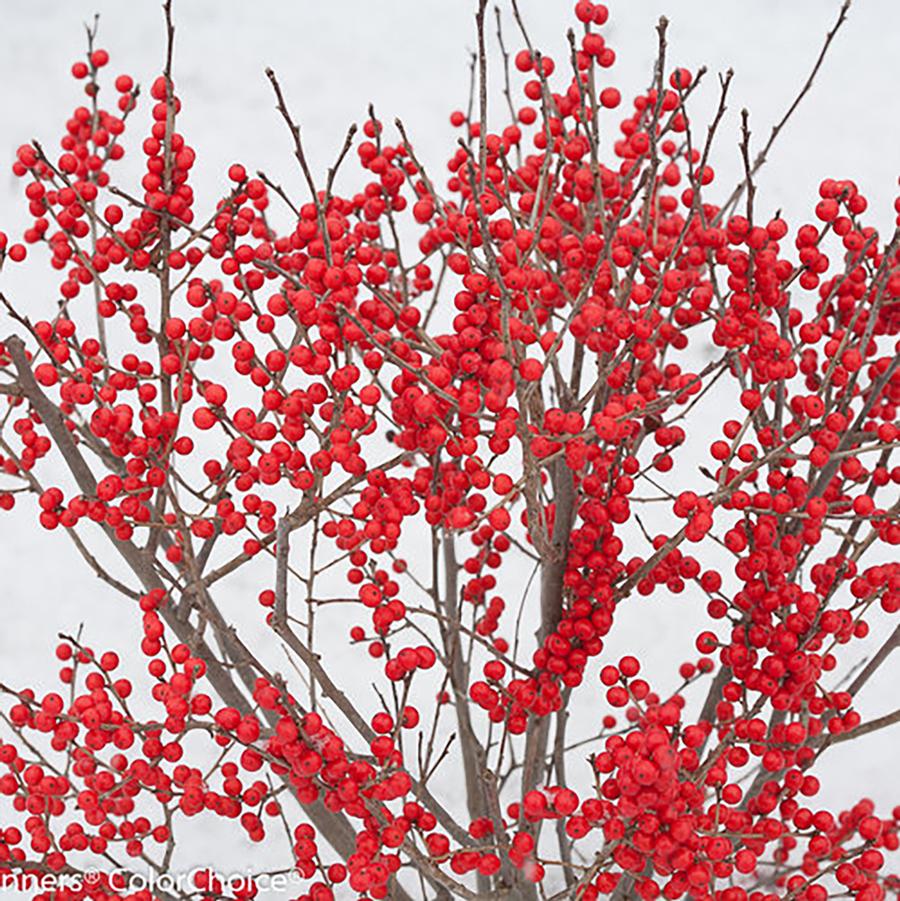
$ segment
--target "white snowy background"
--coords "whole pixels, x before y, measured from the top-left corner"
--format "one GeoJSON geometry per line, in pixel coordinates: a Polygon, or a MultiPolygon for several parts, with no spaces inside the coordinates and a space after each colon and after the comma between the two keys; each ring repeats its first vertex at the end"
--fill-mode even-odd
{"type": "MultiPolygon", "coordinates": [[[[385,123],[400,116],[430,172],[439,174],[457,135],[448,124],[448,111],[466,105],[469,51],[474,47],[473,3],[466,0],[300,0],[296,2],[176,0],[175,78],[184,109],[178,127],[199,155],[192,177],[199,210],[209,209],[223,190],[227,166],[238,159],[302,196],[302,185],[263,70],[274,67],[302,129],[310,164],[320,174],[332,162],[351,121],[363,122],[370,100],[385,123]]],[[[604,33],[619,57],[609,76],[627,98],[648,84],[656,51],[655,23],[661,13],[669,17],[669,64],[710,68],[706,87],[695,98],[694,121],[705,122],[717,103],[716,73],[733,66],[736,76],[714,163],[723,193],[739,178],[738,113],[747,106],[757,148],[790,103],[809,72],[839,6],[831,0],[672,0],[611,3],[611,20],[604,33]]],[[[857,0],[809,95],[777,143],[758,181],[757,210],[768,214],[780,208],[791,222],[805,221],[816,201],[819,180],[852,176],[870,201],[870,222],[885,231],[891,229],[900,157],[900,114],[896,96],[900,6],[895,0],[857,0]]],[[[99,44],[111,53],[110,76],[126,71],[147,87],[163,60],[163,16],[155,1],[0,0],[0,226],[14,241],[28,222],[19,182],[8,171],[17,146],[34,137],[53,148],[67,115],[82,98],[67,69],[84,52],[83,24],[101,13],[99,44]]],[[[54,686],[56,631],[74,631],[82,622],[93,648],[128,650],[141,629],[135,611],[89,572],[63,533],[40,531],[27,498],[0,520],[0,681],[47,690],[54,686]]],[[[646,661],[650,679],[670,684],[677,662],[696,655],[690,645],[703,611],[686,594],[622,605],[610,645],[610,660],[627,651],[646,661]]],[[[819,770],[824,782],[821,804],[847,806],[866,794],[889,805],[897,802],[897,734],[889,730],[831,750],[819,770]]],[[[232,829],[205,818],[204,832],[187,846],[191,863],[284,863],[273,845],[253,846],[232,829]]],[[[56,280],[48,268],[29,264],[3,273],[0,286],[29,315],[37,319],[53,310],[56,280]]],[[[560,0],[522,0],[521,6],[534,43],[559,59],[565,58],[565,30],[572,23],[571,4],[560,0]]],[[[226,604],[251,637],[266,641],[254,595],[262,585],[250,577],[230,583],[226,604]]],[[[896,707],[896,665],[884,669],[858,700],[864,720],[896,707]]],[[[138,111],[126,134],[127,157],[117,170],[126,182],[141,160],[138,144],[146,114],[138,111]]],[[[358,665],[358,651],[348,651],[342,629],[331,648],[340,673],[358,665]]],[[[506,5],[502,1],[508,46],[519,47],[506,5]]],[[[575,711],[576,717],[597,720],[589,697],[575,711]]],[[[873,637],[855,652],[870,653],[884,625],[878,623],[873,637]]],[[[455,795],[450,768],[440,794],[455,795]]],[[[497,90],[500,73],[493,56],[491,77],[497,90]]],[[[494,91],[493,111],[501,110],[499,90],[494,91]]]]}

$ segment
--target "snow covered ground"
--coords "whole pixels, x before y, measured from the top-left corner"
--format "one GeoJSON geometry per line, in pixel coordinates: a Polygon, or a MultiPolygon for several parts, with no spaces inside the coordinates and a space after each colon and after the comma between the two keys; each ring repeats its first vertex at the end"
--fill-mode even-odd
{"type": "MultiPolygon", "coordinates": [[[[199,154],[193,183],[203,210],[218,197],[228,165],[236,159],[284,184],[295,196],[302,193],[286,133],[275,112],[263,67],[273,67],[302,126],[310,164],[319,173],[333,160],[350,122],[363,120],[370,100],[383,121],[402,118],[425,163],[438,174],[455,137],[448,123],[448,111],[466,104],[467,54],[474,45],[473,3],[466,0],[333,0],[258,0],[252,3],[176,0],[176,83],[184,105],[180,128],[199,154]]],[[[717,0],[637,0],[612,4],[607,39],[619,56],[611,77],[626,95],[648,83],[656,50],[655,21],[664,12],[670,20],[668,57],[672,65],[709,66],[708,84],[695,104],[695,116],[709,117],[717,101],[714,72],[735,69],[732,98],[714,161],[724,188],[739,179],[738,113],[747,106],[757,147],[798,92],[838,11],[834,0],[717,0]]],[[[897,187],[900,122],[896,86],[900,7],[895,0],[866,0],[855,5],[812,90],[782,136],[759,179],[758,211],[782,209],[791,222],[809,215],[822,177],[854,177],[870,201],[872,223],[888,231],[897,187]]],[[[164,34],[159,4],[146,0],[35,0],[0,4],[0,160],[11,161],[18,144],[36,136],[50,148],[80,94],[67,69],[84,51],[82,23],[101,13],[99,45],[111,51],[111,73],[127,71],[146,86],[160,69],[164,34]]],[[[132,610],[89,573],[63,534],[37,531],[30,503],[0,517],[0,681],[50,688],[53,678],[56,631],[74,631],[84,622],[94,647],[129,647],[139,628],[132,610]]],[[[669,678],[676,662],[692,653],[683,598],[638,601],[622,612],[610,654],[630,651],[650,660],[651,677],[669,678]],[[656,632],[646,630],[644,605],[652,605],[656,632]]],[[[896,732],[887,731],[831,751],[824,765],[824,798],[846,806],[865,793],[889,803],[896,802],[896,732]]],[[[533,42],[562,59],[571,4],[557,0],[521,0],[533,42]]],[[[37,265],[3,274],[2,289],[31,316],[50,311],[55,285],[37,265]]],[[[194,859],[241,860],[251,853],[249,844],[213,823],[194,859]]],[[[18,182],[5,169],[0,179],[0,228],[14,235],[27,224],[18,182]]],[[[864,719],[896,707],[896,681],[884,670],[859,700],[864,719]]],[[[121,173],[135,172],[138,129],[133,127],[121,173]]],[[[245,590],[253,607],[257,584],[231,585],[237,602],[245,590]]],[[[507,44],[518,45],[505,2],[507,44]]],[[[253,848],[254,860],[276,859],[264,849],[253,848]]]]}

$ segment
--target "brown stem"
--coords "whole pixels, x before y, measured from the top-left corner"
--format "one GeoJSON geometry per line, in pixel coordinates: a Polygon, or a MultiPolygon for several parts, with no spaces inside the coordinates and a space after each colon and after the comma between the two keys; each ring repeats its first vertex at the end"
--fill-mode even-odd
{"type": "MultiPolygon", "coordinates": [[[[552,476],[555,504],[555,517],[549,552],[542,565],[541,582],[541,623],[536,637],[540,647],[553,632],[561,619],[564,600],[563,579],[567,563],[569,539],[574,514],[575,492],[572,473],[564,460],[558,459],[554,465],[552,476]]],[[[529,728],[526,743],[521,785],[522,797],[538,785],[545,764],[551,720],[550,716],[542,716],[529,728]]]]}

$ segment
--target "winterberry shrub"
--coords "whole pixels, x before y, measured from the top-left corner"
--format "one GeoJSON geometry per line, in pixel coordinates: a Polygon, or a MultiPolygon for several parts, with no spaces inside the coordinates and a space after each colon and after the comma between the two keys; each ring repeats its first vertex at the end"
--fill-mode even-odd
{"type": "MultiPolygon", "coordinates": [[[[541,54],[513,6],[519,38],[495,93],[487,81],[488,8],[480,0],[471,105],[449,119],[458,132],[443,180],[425,170],[401,122],[386,126],[371,113],[323,179],[310,171],[298,126],[274,72],[267,75],[309,196],[295,199],[265,176],[234,162],[214,210],[198,210],[190,180],[199,160],[179,128],[181,103],[173,75],[171,7],[165,8],[170,51],[145,103],[129,74],[111,78],[95,32],[71,72],[83,91],[57,149],[24,143],[14,163],[33,222],[20,241],[0,233],[0,265],[49,267],[46,299],[2,296],[10,331],[0,346],[2,508],[34,501],[40,527],[68,534],[88,567],[123,597],[143,624],[140,645],[93,650],[90,631],[60,636],[57,692],[7,684],[0,758],[0,875],[67,874],[73,882],[40,898],[253,898],[259,885],[227,886],[210,874],[175,894],[124,885],[127,868],[165,873],[182,838],[212,819],[231,821],[236,835],[282,849],[282,868],[299,874],[298,898],[693,899],[697,901],[876,901],[895,894],[899,812],[863,799],[847,811],[821,804],[817,762],[835,746],[900,722],[898,711],[862,720],[856,698],[900,642],[898,482],[900,259],[897,240],[866,224],[867,201],[851,179],[825,179],[807,223],[762,215],[754,178],[796,103],[762,146],[753,147],[746,113],[740,138],[745,175],[736,189],[719,191],[710,155],[727,105],[731,74],[720,76],[718,113],[697,123],[688,108],[710,78],[669,64],[664,19],[651,83],[628,103],[612,81],[604,4],[578,0],[566,59],[541,54]],[[608,653],[621,606],[648,604],[649,595],[699,611],[705,622],[663,684],[651,684],[639,654],[608,653]],[[139,185],[114,180],[125,147],[146,165],[139,185]],[[864,666],[852,668],[856,646],[873,630],[883,634],[864,666]]],[[[845,5],[812,74],[848,11],[845,5]]]]}

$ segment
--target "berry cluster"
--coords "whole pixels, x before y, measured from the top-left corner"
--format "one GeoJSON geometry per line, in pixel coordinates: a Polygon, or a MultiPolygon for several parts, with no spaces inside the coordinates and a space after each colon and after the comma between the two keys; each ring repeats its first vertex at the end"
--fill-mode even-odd
{"type": "MultiPolygon", "coordinates": [[[[823,807],[815,764],[834,745],[896,724],[898,712],[863,722],[856,696],[899,644],[900,577],[898,504],[900,243],[864,223],[868,203],[852,180],[824,180],[811,221],[792,228],[780,215],[761,217],[745,120],[745,180],[718,201],[711,148],[725,108],[730,76],[721,80],[720,114],[700,129],[688,107],[705,74],[667,65],[664,20],[653,83],[621,114],[604,4],[578,0],[570,60],[554,61],[531,42],[511,56],[503,44],[510,123],[488,131],[484,1],[478,13],[480,91],[449,120],[458,131],[443,188],[427,172],[399,121],[395,137],[371,112],[357,141],[354,127],[324,187],[317,186],[276,75],[268,74],[310,196],[298,204],[263,174],[230,165],[225,193],[205,219],[188,181],[197,157],[178,129],[181,104],[169,66],[151,85],[150,128],[139,144],[147,171],[132,191],[112,181],[139,90],[128,74],[114,79],[116,113],[99,106],[109,54],[93,46],[71,69],[88,99],[71,114],[57,154],[24,144],[13,162],[34,221],[17,244],[0,232],[0,267],[45,255],[57,275],[58,306],[35,322],[4,298],[19,333],[0,343],[2,510],[34,494],[41,527],[68,533],[92,570],[136,605],[144,629],[139,648],[97,653],[70,635],[59,643],[61,693],[11,688],[0,785],[12,818],[0,832],[0,874],[80,873],[99,858],[166,870],[187,820],[222,817],[253,842],[288,840],[284,865],[303,878],[302,901],[428,897],[762,901],[882,900],[900,887],[888,858],[900,845],[900,806],[879,814],[869,798],[840,813],[823,807]],[[651,686],[634,654],[609,659],[619,604],[679,594],[707,615],[669,687],[651,686]],[[238,572],[258,582],[256,615],[273,640],[251,643],[223,610],[219,588],[238,572]],[[328,616],[346,609],[349,643],[380,680],[369,698],[345,671],[328,616]],[[847,646],[888,630],[868,664],[855,672],[847,646]],[[357,193],[333,191],[337,166],[356,157],[357,193]],[[46,460],[64,464],[70,479],[45,484],[46,460]],[[573,742],[566,733],[573,711],[592,711],[573,742]],[[699,468],[687,445],[708,431],[699,468]],[[280,674],[285,649],[303,680],[280,674]]],[[[196,877],[196,898],[253,898],[257,883],[236,888],[209,874],[196,877]]],[[[83,880],[66,898],[130,897],[113,875],[83,880]]]]}

